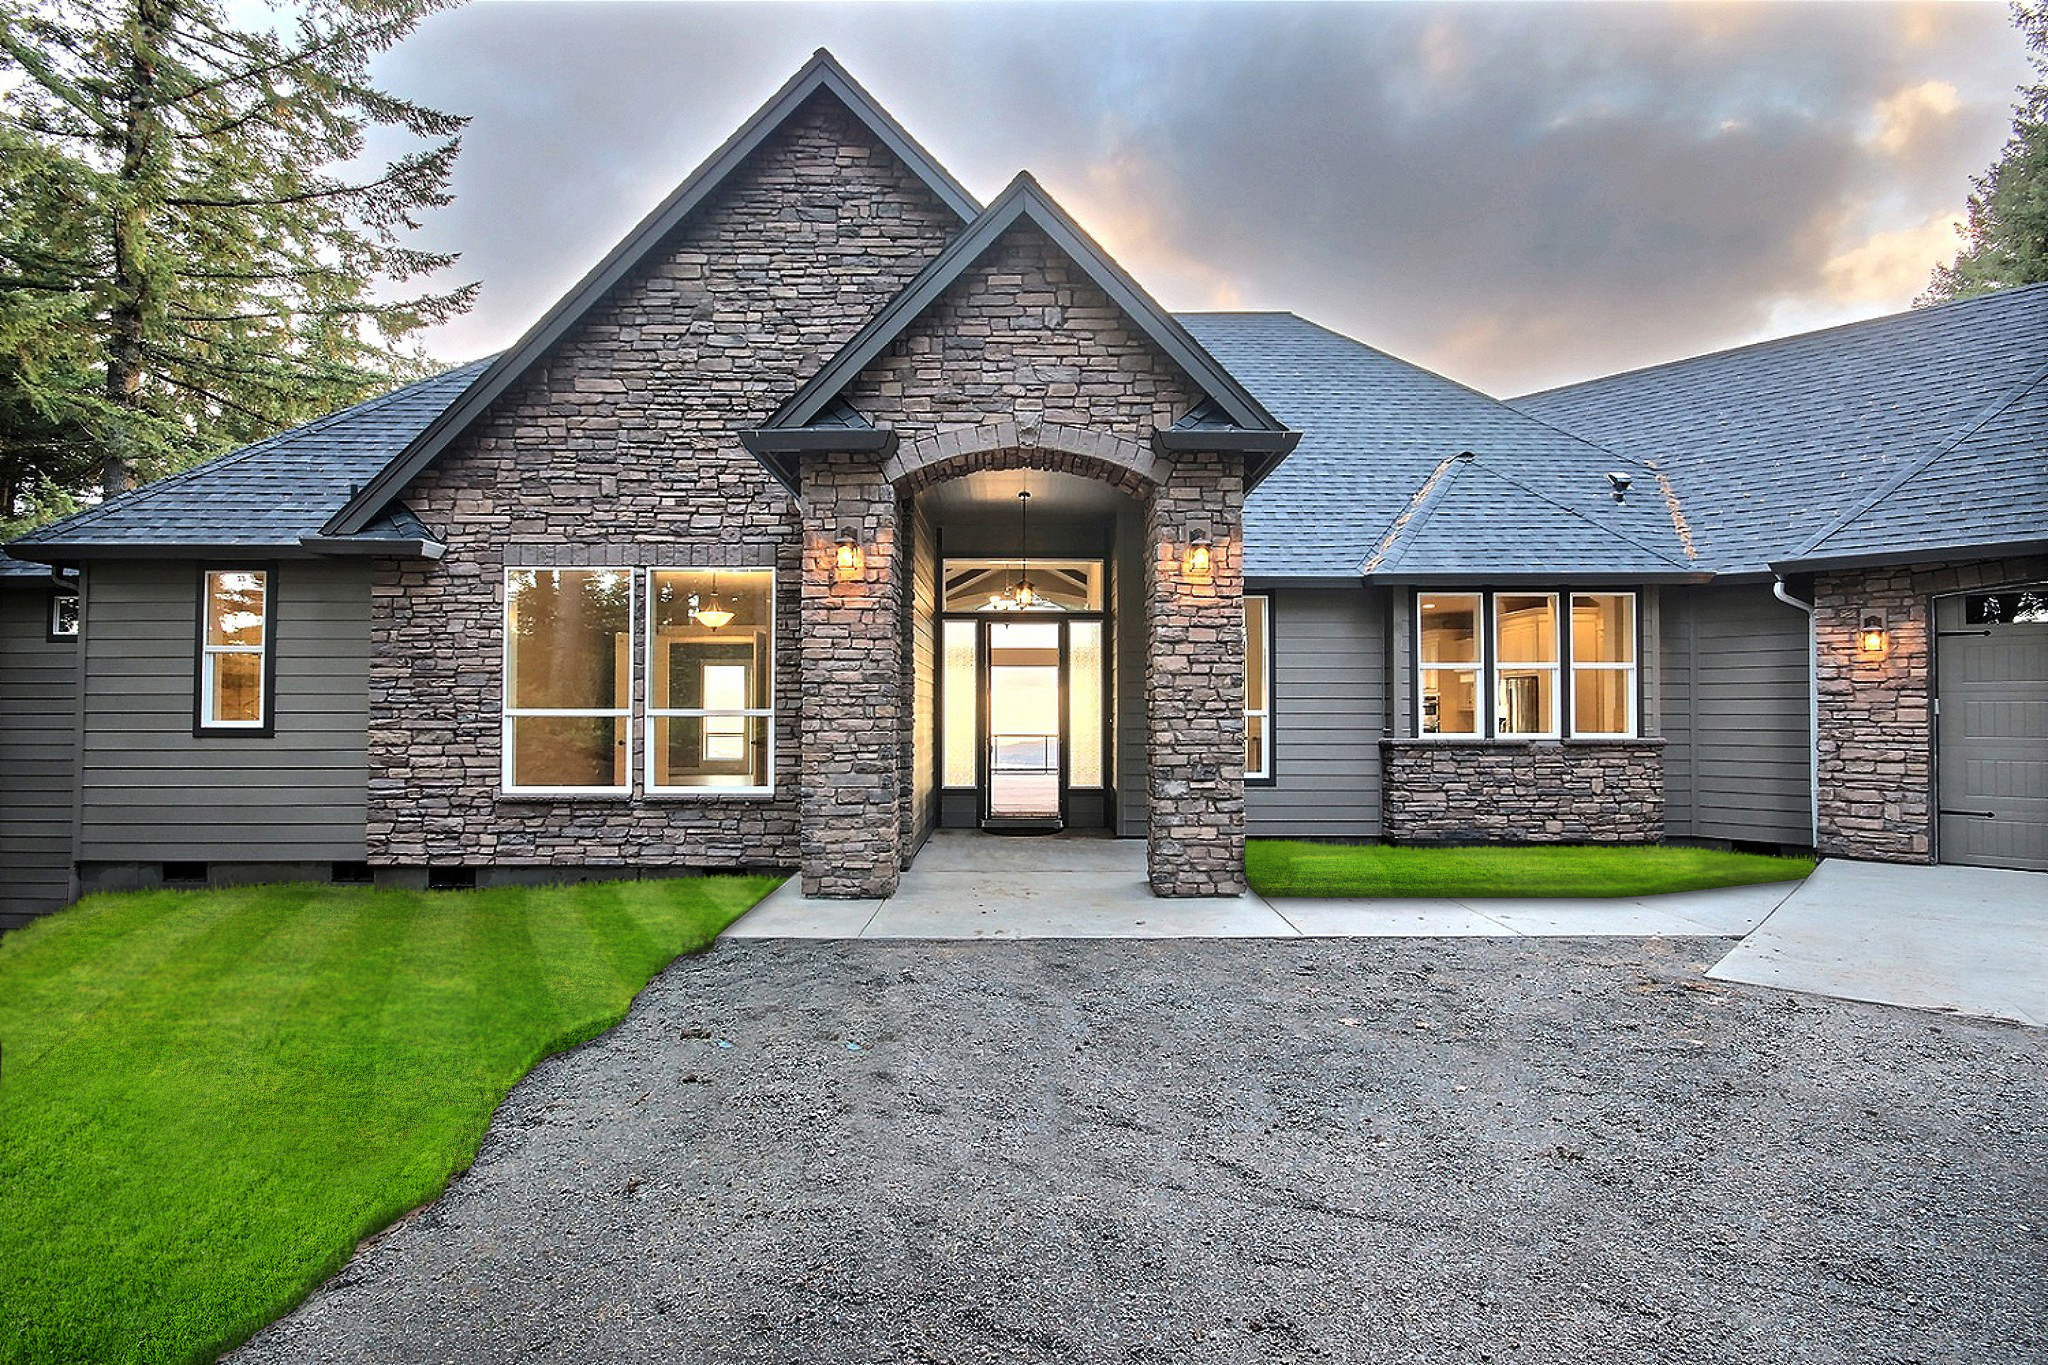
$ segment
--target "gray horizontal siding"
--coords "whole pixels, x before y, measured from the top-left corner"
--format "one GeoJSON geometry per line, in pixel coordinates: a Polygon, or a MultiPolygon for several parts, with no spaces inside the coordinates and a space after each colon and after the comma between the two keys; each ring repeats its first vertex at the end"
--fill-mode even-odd
{"type": "Polygon", "coordinates": [[[71,895],[76,707],[76,642],[47,640],[48,587],[17,580],[0,584],[0,927],[12,926],[62,907],[71,895]]]}
{"type": "Polygon", "coordinates": [[[370,569],[355,563],[288,561],[276,566],[276,687],[273,737],[193,737],[192,730],[198,566],[188,563],[111,563],[92,567],[86,621],[89,680],[85,711],[80,859],[90,861],[233,861],[358,860],[364,857],[370,569]]]}
{"type": "Polygon", "coordinates": [[[1385,595],[1362,589],[1281,589],[1270,592],[1272,620],[1274,783],[1247,785],[1247,832],[1262,837],[1375,838],[1381,833],[1380,746],[1386,718],[1385,595]]]}
{"type": "Polygon", "coordinates": [[[1804,613],[1777,601],[1765,585],[1666,589],[1662,596],[1662,721],[1667,741],[1667,821],[1671,835],[1801,845],[1811,841],[1807,622],[1804,613]]]}

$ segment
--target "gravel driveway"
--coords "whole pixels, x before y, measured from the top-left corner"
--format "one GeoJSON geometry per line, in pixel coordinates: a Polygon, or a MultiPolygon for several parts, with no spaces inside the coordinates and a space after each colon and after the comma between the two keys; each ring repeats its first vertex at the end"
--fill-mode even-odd
{"type": "Polygon", "coordinates": [[[1934,1362],[2048,1361],[2048,1033],[1703,981],[1728,944],[1711,940],[1374,940],[942,944],[733,941],[671,967],[612,1035],[541,1066],[506,1102],[476,1164],[436,1205],[379,1238],[311,1302],[232,1357],[233,1361],[920,1362],[987,1361],[1934,1362]]]}

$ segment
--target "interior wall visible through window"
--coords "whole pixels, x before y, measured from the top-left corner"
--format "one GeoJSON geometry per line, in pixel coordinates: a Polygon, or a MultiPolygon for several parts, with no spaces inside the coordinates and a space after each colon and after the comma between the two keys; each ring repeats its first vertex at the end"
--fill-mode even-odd
{"type": "Polygon", "coordinates": [[[197,717],[199,730],[254,731],[267,727],[269,715],[270,572],[261,568],[206,569],[202,575],[197,717]]]}
{"type": "Polygon", "coordinates": [[[1269,596],[1247,594],[1244,601],[1246,699],[1245,712],[1245,778],[1263,779],[1272,777],[1271,745],[1271,609],[1269,596]]]}
{"type": "Polygon", "coordinates": [[[646,725],[647,789],[652,792],[766,792],[773,787],[773,707],[774,571],[766,569],[656,569],[649,571],[649,638],[646,725]]]}

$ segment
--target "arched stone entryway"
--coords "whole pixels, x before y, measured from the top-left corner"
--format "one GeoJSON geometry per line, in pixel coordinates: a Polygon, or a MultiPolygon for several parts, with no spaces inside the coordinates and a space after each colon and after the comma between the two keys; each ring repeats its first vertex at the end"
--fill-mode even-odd
{"type": "Polygon", "coordinates": [[[1243,890],[1243,800],[1242,460],[1228,453],[1175,451],[1104,433],[1023,420],[925,434],[860,450],[811,450],[803,458],[799,478],[805,542],[802,606],[801,790],[804,891],[808,895],[869,898],[894,892],[916,821],[907,818],[915,711],[906,675],[910,549],[904,511],[918,491],[980,471],[1031,469],[1098,479],[1131,496],[1141,509],[1148,877],[1162,896],[1231,895],[1243,890]]]}

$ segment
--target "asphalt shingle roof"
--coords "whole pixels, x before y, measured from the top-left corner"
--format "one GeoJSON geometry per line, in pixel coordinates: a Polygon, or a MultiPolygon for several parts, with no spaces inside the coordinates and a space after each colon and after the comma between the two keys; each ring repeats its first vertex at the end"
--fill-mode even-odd
{"type": "Polygon", "coordinates": [[[2004,542],[2048,541],[2048,375],[2044,373],[1957,442],[1942,448],[1841,523],[1789,558],[1820,561],[1866,557],[1893,558],[1908,553],[2004,542]]]}
{"type": "MultiPolygon", "coordinates": [[[[1668,474],[1684,506],[1704,564],[1719,572],[1757,572],[1813,543],[1897,479],[1968,435],[1990,412],[2037,379],[2048,360],[2048,285],[2036,285],[1656,366],[1510,400],[1517,408],[1660,467],[1668,474]]],[[[1997,505],[1999,476],[1959,458],[1915,493],[1917,513],[1901,505],[1899,526],[1932,535],[1942,520],[1957,525],[1997,505]]]]}
{"type": "Polygon", "coordinates": [[[1381,570],[1451,562],[1539,571],[1618,571],[1655,562],[1661,572],[1681,572],[1690,566],[1652,474],[1640,466],[1456,382],[1284,312],[1181,314],[1181,323],[1282,421],[1304,433],[1298,447],[1246,501],[1246,573],[1264,577],[1358,577],[1375,552],[1386,551],[1381,570]],[[1442,504],[1419,510],[1390,547],[1382,542],[1444,461],[1468,451],[1476,464],[1433,491],[1442,504]],[[1637,487],[1624,504],[1614,504],[1605,474],[1610,468],[1633,472],[1637,487]],[[1448,542],[1454,533],[1474,541],[1459,551],[1448,542]]]}
{"type": "Polygon", "coordinates": [[[17,552],[48,546],[90,543],[96,547],[205,546],[289,547],[319,533],[322,525],[348,502],[353,492],[385,467],[480,374],[488,361],[478,361],[367,401],[148,484],[25,535],[12,543],[17,552]]]}

